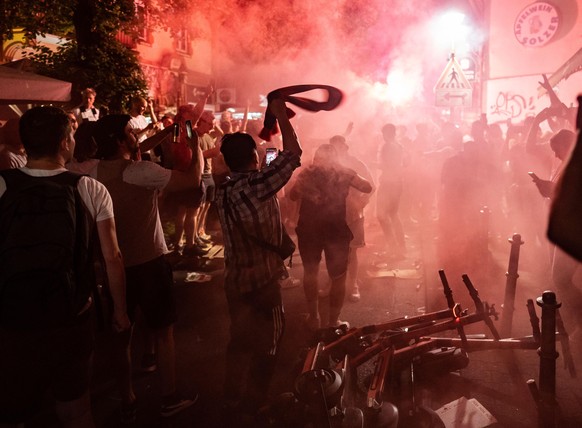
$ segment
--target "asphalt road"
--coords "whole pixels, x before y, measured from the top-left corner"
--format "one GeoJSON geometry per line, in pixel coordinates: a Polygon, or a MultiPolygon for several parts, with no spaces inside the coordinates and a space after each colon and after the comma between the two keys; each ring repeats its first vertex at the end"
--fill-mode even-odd
{"type": "MultiPolygon", "coordinates": [[[[138,403],[137,427],[219,427],[221,418],[224,351],[228,338],[227,308],[222,288],[222,261],[219,254],[202,269],[196,269],[191,260],[182,261],[175,271],[175,288],[179,319],[175,327],[177,358],[178,387],[183,396],[201,395],[196,405],[169,419],[159,418],[160,397],[157,373],[134,375],[138,403]],[[187,274],[195,271],[211,275],[210,280],[203,282],[184,282],[187,274]]],[[[422,405],[434,410],[461,397],[473,398],[497,419],[496,427],[529,428],[538,426],[537,409],[526,383],[528,379],[539,380],[540,358],[535,350],[483,350],[469,353],[469,362],[467,368],[440,375],[430,373],[417,381],[413,390],[402,381],[410,373],[404,372],[399,381],[389,385],[386,400],[397,399],[402,406],[401,413],[410,408],[414,396],[414,406],[422,405]]],[[[439,264],[434,261],[435,243],[431,224],[422,229],[417,223],[406,224],[408,252],[404,260],[390,260],[383,251],[381,237],[372,233],[368,235],[368,246],[360,251],[360,269],[361,301],[357,303],[346,302],[342,317],[354,327],[381,324],[400,317],[412,317],[448,308],[438,276],[439,264]]],[[[278,369],[270,391],[272,397],[292,391],[304,360],[306,349],[313,345],[315,338],[303,327],[306,312],[301,284],[302,271],[300,259],[297,255],[291,273],[292,279],[283,290],[287,324],[278,369]]],[[[108,334],[98,333],[92,393],[94,415],[98,427],[120,427],[118,413],[119,397],[109,371],[108,334]]],[[[503,300],[510,246],[503,238],[489,242],[490,253],[483,262],[485,268],[471,277],[483,301],[494,303],[500,312],[503,300]]],[[[563,367],[563,355],[556,360],[556,390],[560,413],[559,427],[582,427],[582,383],[575,379],[563,367]]],[[[527,299],[535,299],[548,287],[547,274],[520,270],[515,303],[512,337],[532,335],[525,303],[527,299]]],[[[463,302],[462,307],[473,313],[477,310],[458,276],[449,276],[455,299],[463,302]]],[[[28,427],[58,426],[49,405],[28,427]]],[[[358,370],[360,388],[365,388],[374,364],[373,358],[358,370]]],[[[134,361],[139,362],[143,347],[138,325],[133,346],[134,361]]],[[[466,334],[491,334],[482,321],[466,327],[466,334]]],[[[579,344],[573,343],[574,360],[582,369],[582,359],[579,344]]],[[[458,337],[454,330],[444,334],[450,337],[458,337]]],[[[218,231],[214,230],[216,241],[220,242],[218,231]]],[[[494,321],[494,325],[499,328],[500,321],[494,321]]]]}

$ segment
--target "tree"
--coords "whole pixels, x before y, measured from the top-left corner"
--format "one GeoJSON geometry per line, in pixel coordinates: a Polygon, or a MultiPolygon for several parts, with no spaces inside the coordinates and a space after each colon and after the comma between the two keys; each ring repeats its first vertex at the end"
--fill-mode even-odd
{"type": "Polygon", "coordinates": [[[3,40],[10,39],[15,28],[23,28],[28,40],[34,41],[38,35],[53,34],[62,37],[66,41],[55,51],[43,46],[32,46],[33,50],[29,56],[38,72],[53,77],[72,82],[74,94],[78,94],[84,87],[92,87],[96,89],[100,103],[108,106],[111,112],[121,112],[129,97],[136,94],[144,94],[147,89],[146,81],[140,67],[136,52],[115,39],[119,31],[135,36],[135,31],[140,25],[144,25],[143,16],[148,15],[148,27],[160,29],[171,29],[171,19],[174,15],[185,16],[186,4],[185,0],[166,0],[159,3],[155,0],[143,0],[138,3],[143,14],[138,14],[136,4],[133,0],[20,0],[12,2],[0,0],[0,35],[3,40]]]}

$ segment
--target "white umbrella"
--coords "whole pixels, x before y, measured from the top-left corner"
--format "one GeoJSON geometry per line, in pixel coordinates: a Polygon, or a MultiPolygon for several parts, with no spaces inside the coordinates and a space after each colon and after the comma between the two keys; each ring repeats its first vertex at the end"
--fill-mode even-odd
{"type": "Polygon", "coordinates": [[[7,67],[0,67],[0,104],[28,104],[44,102],[68,102],[71,98],[71,83],[51,78],[28,72],[25,72],[7,67]]]}

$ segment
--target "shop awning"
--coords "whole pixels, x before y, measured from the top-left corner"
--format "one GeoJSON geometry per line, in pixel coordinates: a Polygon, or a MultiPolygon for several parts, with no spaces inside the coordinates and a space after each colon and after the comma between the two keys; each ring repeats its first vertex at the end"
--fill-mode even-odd
{"type": "Polygon", "coordinates": [[[48,102],[68,102],[71,98],[71,83],[43,76],[33,73],[21,71],[4,66],[0,66],[0,104],[30,104],[48,102]]]}

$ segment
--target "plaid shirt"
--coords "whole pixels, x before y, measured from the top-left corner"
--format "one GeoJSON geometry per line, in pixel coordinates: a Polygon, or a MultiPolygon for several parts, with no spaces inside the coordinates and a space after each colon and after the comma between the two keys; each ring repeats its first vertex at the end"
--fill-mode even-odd
{"type": "Polygon", "coordinates": [[[300,158],[292,152],[282,151],[277,158],[262,170],[244,173],[234,173],[218,190],[216,201],[225,244],[225,289],[244,293],[259,289],[284,272],[285,268],[283,261],[276,253],[260,246],[250,236],[277,246],[281,243],[282,235],[280,209],[276,194],[290,179],[294,170],[300,166],[300,158]]]}

